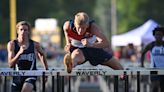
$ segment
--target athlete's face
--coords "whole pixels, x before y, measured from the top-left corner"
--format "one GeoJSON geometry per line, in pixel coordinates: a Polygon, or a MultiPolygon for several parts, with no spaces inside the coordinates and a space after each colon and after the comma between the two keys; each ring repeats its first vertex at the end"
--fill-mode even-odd
{"type": "Polygon", "coordinates": [[[154,36],[157,41],[162,41],[163,35],[164,35],[163,32],[159,31],[156,31],[154,36]]]}
{"type": "Polygon", "coordinates": [[[78,34],[79,35],[83,35],[85,33],[88,26],[87,24],[79,25],[75,23],[75,27],[78,34]]]}
{"type": "Polygon", "coordinates": [[[29,31],[28,26],[25,25],[21,25],[17,28],[17,32],[18,36],[24,38],[24,37],[28,37],[29,33],[29,31]]]}

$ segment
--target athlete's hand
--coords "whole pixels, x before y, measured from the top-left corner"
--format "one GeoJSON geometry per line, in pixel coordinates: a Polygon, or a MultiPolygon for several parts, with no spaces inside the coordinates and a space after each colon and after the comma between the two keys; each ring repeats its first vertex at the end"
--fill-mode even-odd
{"type": "Polygon", "coordinates": [[[88,41],[85,37],[85,39],[82,39],[81,42],[83,45],[83,46],[87,46],[88,45],[88,41]]]}
{"type": "Polygon", "coordinates": [[[69,44],[67,44],[67,46],[66,44],[64,48],[65,52],[68,52],[66,53],[70,52],[71,45],[69,44]]]}
{"type": "Polygon", "coordinates": [[[83,39],[82,38],[81,43],[84,45],[82,46],[91,47],[91,45],[88,40],[87,38],[83,39]]]}
{"type": "Polygon", "coordinates": [[[26,48],[25,44],[24,46],[23,44],[21,47],[20,45],[19,53],[22,54],[26,48]]]}

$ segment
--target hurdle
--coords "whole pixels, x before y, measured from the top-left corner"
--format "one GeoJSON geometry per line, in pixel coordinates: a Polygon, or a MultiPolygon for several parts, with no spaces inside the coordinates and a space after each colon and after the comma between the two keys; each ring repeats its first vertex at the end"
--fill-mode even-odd
{"type": "MultiPolygon", "coordinates": [[[[129,92],[128,86],[129,88],[129,83],[128,76],[131,75],[136,75],[137,77],[137,92],[140,92],[140,76],[147,75],[164,75],[164,69],[161,69],[141,68],[132,69],[134,68],[128,68],[124,70],[115,70],[100,68],[96,68],[76,69],[76,68],[72,70],[72,73],[67,73],[64,69],[60,68],[53,68],[55,69],[47,70],[19,70],[19,71],[8,69],[0,69],[0,76],[4,76],[5,77],[4,81],[6,81],[6,76],[42,76],[42,92],[45,92],[45,79],[44,81],[45,76],[51,76],[52,78],[52,92],[55,92],[54,81],[54,77],[55,75],[57,79],[56,84],[57,84],[56,88],[57,92],[64,92],[64,78],[65,76],[69,77],[69,83],[68,92],[71,92],[70,77],[73,76],[114,76],[114,92],[119,92],[118,89],[118,80],[119,80],[118,76],[120,75],[124,75],[125,77],[124,88],[125,92],[129,92]]],[[[6,89],[7,88],[5,83],[4,85],[4,92],[6,92],[5,88],[6,89]]]]}

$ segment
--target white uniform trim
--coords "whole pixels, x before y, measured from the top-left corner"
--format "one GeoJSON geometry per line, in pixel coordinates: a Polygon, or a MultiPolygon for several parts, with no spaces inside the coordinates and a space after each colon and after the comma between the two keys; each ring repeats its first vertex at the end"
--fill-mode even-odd
{"type": "MultiPolygon", "coordinates": [[[[86,47],[80,42],[82,41],[77,40],[72,38],[71,40],[71,44],[72,46],[81,48],[86,47]]],[[[87,38],[89,43],[92,44],[96,42],[96,36],[95,35],[91,36],[93,37],[87,38]]]]}
{"type": "Polygon", "coordinates": [[[154,46],[151,51],[151,65],[150,65],[152,69],[153,67],[160,68],[164,68],[164,46],[154,46]]]}

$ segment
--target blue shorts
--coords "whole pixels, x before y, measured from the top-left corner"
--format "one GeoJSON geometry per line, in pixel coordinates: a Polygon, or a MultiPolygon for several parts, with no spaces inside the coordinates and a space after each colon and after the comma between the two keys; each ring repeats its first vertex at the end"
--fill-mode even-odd
{"type": "Polygon", "coordinates": [[[35,76],[27,76],[29,77],[25,76],[14,76],[13,78],[13,82],[11,88],[11,92],[21,92],[23,85],[25,82],[30,83],[34,86],[34,89],[32,90],[36,90],[36,85],[35,84],[37,77],[35,76]]]}
{"type": "Polygon", "coordinates": [[[164,80],[164,75],[151,75],[150,79],[152,80],[150,81],[159,81],[164,80]]]}
{"type": "Polygon", "coordinates": [[[85,58],[85,61],[89,61],[91,65],[95,66],[99,64],[101,64],[105,62],[106,62],[112,58],[112,55],[100,48],[90,48],[86,47],[84,48],[80,48],[80,51],[81,49],[83,53],[85,58]]]}

